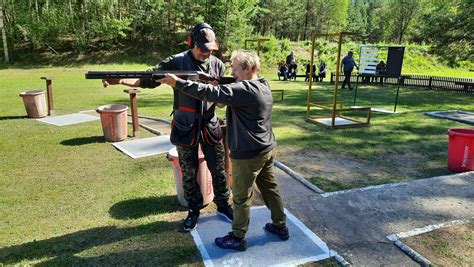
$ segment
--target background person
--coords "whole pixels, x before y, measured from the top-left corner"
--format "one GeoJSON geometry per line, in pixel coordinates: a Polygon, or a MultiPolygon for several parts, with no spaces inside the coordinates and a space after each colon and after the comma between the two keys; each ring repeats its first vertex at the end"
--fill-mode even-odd
{"type": "Polygon", "coordinates": [[[341,89],[345,89],[345,86],[347,83],[349,90],[352,90],[351,80],[350,82],[352,72],[354,68],[354,65],[357,69],[358,67],[353,58],[353,52],[351,51],[349,51],[347,55],[343,58],[341,64],[342,64],[341,69],[343,70],[344,76],[344,80],[341,89]]]}
{"type": "Polygon", "coordinates": [[[321,61],[321,65],[320,63],[318,70],[319,68],[319,82],[322,82],[325,77],[326,77],[327,67],[324,61],[321,61]]]}

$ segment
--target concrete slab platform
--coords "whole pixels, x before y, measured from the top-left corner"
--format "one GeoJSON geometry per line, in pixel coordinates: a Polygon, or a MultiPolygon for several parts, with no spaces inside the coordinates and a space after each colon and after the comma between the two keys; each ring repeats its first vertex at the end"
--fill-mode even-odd
{"type": "MultiPolygon", "coordinates": [[[[399,112],[395,112],[390,110],[375,108],[371,107],[371,111],[376,112],[391,114],[399,114],[399,112]]],[[[363,106],[350,106],[350,108],[360,108],[363,106]]]]}
{"type": "MultiPolygon", "coordinates": [[[[335,124],[336,126],[343,125],[356,125],[361,123],[350,120],[338,117],[336,117],[335,120],[335,124]]],[[[320,119],[315,119],[320,123],[329,126],[333,125],[332,124],[332,118],[322,118],[320,119]]]]}
{"type": "Polygon", "coordinates": [[[222,249],[216,246],[214,242],[215,238],[226,235],[231,229],[231,224],[219,216],[215,215],[205,216],[200,218],[197,229],[191,232],[198,248],[203,258],[204,264],[209,266],[294,266],[308,262],[317,261],[334,256],[325,243],[287,210],[284,211],[287,215],[287,227],[289,228],[290,236],[289,240],[285,241],[280,240],[277,236],[267,232],[263,228],[266,223],[271,221],[270,216],[270,212],[265,206],[251,207],[251,215],[249,229],[246,237],[247,241],[248,249],[244,252],[222,249]]]}
{"type": "Polygon", "coordinates": [[[99,120],[99,118],[97,117],[79,113],[73,113],[75,114],[70,114],[58,116],[48,117],[37,119],[35,120],[42,122],[58,126],[64,126],[82,123],[92,121],[99,120]]]}
{"type": "Polygon", "coordinates": [[[474,124],[474,113],[460,110],[445,110],[447,111],[442,111],[426,112],[425,115],[431,116],[433,117],[447,119],[465,123],[470,124],[474,124]]]}
{"type": "Polygon", "coordinates": [[[135,159],[150,156],[156,155],[167,152],[175,146],[170,142],[170,137],[171,136],[167,135],[153,137],[135,140],[118,142],[111,144],[115,147],[127,155],[135,159]]]}

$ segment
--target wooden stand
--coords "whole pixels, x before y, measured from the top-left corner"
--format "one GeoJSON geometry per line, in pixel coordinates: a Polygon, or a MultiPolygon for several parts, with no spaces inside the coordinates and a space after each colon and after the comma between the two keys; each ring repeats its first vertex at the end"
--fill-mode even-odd
{"type": "Polygon", "coordinates": [[[257,54],[259,57],[259,54],[262,41],[263,42],[269,41],[270,39],[263,38],[260,38],[256,39],[247,39],[245,40],[245,44],[244,46],[246,50],[248,49],[247,46],[247,42],[257,42],[257,54]]]}
{"type": "Polygon", "coordinates": [[[352,127],[370,126],[371,111],[371,107],[344,108],[342,101],[338,100],[338,92],[340,69],[341,51],[343,36],[348,35],[357,35],[357,33],[345,32],[340,32],[338,33],[323,34],[313,33],[312,36],[312,43],[310,67],[309,85],[307,99],[307,104],[306,121],[312,123],[324,126],[332,129],[352,127]],[[333,97],[333,101],[329,102],[316,102],[312,100],[313,65],[314,63],[314,54],[316,38],[322,36],[333,36],[338,37],[338,49],[336,71],[336,79],[334,83],[333,97]],[[357,111],[366,112],[366,117],[365,121],[358,119],[348,117],[343,115],[344,112],[349,112],[351,111],[357,111]],[[318,116],[311,116],[311,107],[315,107],[332,113],[330,115],[318,116]]]}
{"type": "Polygon", "coordinates": [[[53,78],[51,77],[42,77],[40,78],[46,80],[46,87],[48,103],[48,116],[52,115],[52,112],[54,112],[53,98],[52,89],[52,82],[53,78]]]}
{"type": "Polygon", "coordinates": [[[132,119],[133,132],[132,136],[134,137],[138,136],[139,127],[138,120],[137,100],[137,96],[136,95],[142,91],[139,89],[125,89],[124,92],[129,94],[130,98],[130,102],[132,119]]]}

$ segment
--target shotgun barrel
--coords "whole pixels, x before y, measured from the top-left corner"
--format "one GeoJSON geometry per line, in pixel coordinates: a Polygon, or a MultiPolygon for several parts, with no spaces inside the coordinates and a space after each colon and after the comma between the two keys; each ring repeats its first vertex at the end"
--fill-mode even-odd
{"type": "Polygon", "coordinates": [[[188,80],[209,81],[216,81],[220,84],[227,84],[235,82],[235,79],[232,77],[223,77],[213,76],[203,72],[199,71],[188,71],[169,70],[165,71],[116,71],[112,72],[108,71],[90,71],[85,74],[85,79],[150,79],[157,80],[165,77],[165,73],[174,74],[180,78],[188,80]]]}

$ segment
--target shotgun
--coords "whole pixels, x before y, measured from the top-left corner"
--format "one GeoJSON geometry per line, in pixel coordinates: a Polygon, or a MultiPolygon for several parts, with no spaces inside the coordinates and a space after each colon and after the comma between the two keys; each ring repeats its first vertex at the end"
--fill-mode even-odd
{"type": "Polygon", "coordinates": [[[113,72],[105,71],[90,71],[85,74],[85,79],[148,79],[157,80],[165,77],[164,73],[174,74],[180,78],[188,80],[203,81],[216,81],[220,84],[225,84],[234,83],[235,79],[232,77],[223,77],[213,76],[209,74],[199,71],[186,71],[168,70],[163,71],[117,71],[113,72]]]}

